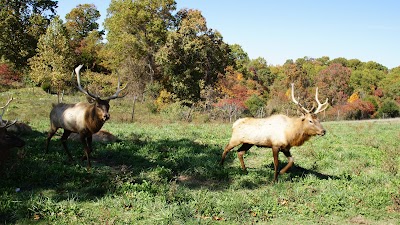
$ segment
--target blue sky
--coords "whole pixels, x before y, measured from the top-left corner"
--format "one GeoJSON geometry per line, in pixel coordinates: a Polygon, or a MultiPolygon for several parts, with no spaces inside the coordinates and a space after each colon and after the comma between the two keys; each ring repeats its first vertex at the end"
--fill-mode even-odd
{"type": "MultiPolygon", "coordinates": [[[[177,9],[188,8],[200,10],[207,21],[207,26],[220,32],[228,44],[239,44],[248,54],[251,59],[262,57],[271,65],[282,65],[286,60],[306,57],[317,58],[327,55],[331,59],[342,57],[349,59],[358,59],[365,62],[370,61],[375,61],[391,69],[400,65],[400,1],[394,0],[353,0],[349,1],[341,0],[330,1],[318,0],[284,0],[280,1],[264,0],[251,0],[247,1],[229,0],[177,0],[177,9]]],[[[57,12],[64,21],[66,14],[79,4],[88,3],[95,4],[102,15],[98,23],[102,24],[107,12],[110,1],[106,0],[97,1],[59,0],[57,12]]]]}

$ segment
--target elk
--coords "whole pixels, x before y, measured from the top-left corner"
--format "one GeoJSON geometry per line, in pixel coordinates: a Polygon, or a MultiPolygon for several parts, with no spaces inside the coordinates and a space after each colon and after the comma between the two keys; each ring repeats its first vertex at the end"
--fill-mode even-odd
{"type": "MultiPolygon", "coordinates": [[[[0,107],[0,110],[2,110],[2,112],[0,116],[0,150],[3,151],[7,151],[12,148],[17,147],[23,147],[26,143],[18,137],[7,132],[7,128],[11,127],[13,125],[18,121],[16,120],[15,120],[11,122],[7,120],[3,120],[2,118],[4,114],[6,109],[10,103],[13,99],[11,96],[4,107],[0,107]]],[[[6,154],[5,152],[2,153],[6,154]]]]}
{"type": "Polygon", "coordinates": [[[66,144],[68,138],[71,133],[78,133],[81,141],[84,146],[84,155],[82,160],[87,160],[88,169],[91,169],[90,154],[92,151],[92,135],[99,131],[107,120],[110,118],[109,109],[110,108],[109,101],[115,99],[125,97],[118,94],[127,87],[120,89],[120,79],[118,78],[117,90],[114,95],[102,99],[97,95],[92,94],[88,90],[84,90],[81,86],[80,81],[80,70],[83,65],[79,65],[75,70],[77,81],[77,86],[78,90],[86,95],[89,101],[90,102],[79,102],[75,104],[71,104],[59,103],[54,105],[50,113],[50,128],[46,142],[46,153],[48,153],[49,142],[59,128],[63,128],[64,132],[61,138],[62,145],[69,158],[72,162],[72,156],[66,144]]]}
{"type": "Polygon", "coordinates": [[[242,144],[237,151],[239,160],[243,171],[246,171],[246,167],[243,160],[243,155],[253,146],[273,148],[272,150],[274,161],[274,181],[277,182],[278,178],[278,154],[281,152],[287,157],[288,163],[279,173],[279,174],[283,174],[293,165],[294,161],[290,151],[291,147],[296,146],[301,146],[304,142],[308,140],[313,136],[318,135],[323,136],[326,132],[317,117],[317,114],[325,110],[328,106],[328,98],[322,105],[318,98],[318,86],[316,90],[315,98],[318,106],[314,112],[311,113],[312,109],[308,110],[297,101],[294,96],[294,85],[292,82],[291,87],[291,94],[292,100],[300,109],[303,115],[300,117],[290,117],[281,114],[271,116],[267,118],[242,118],[235,121],[232,127],[232,135],[230,140],[224,149],[220,163],[222,166],[228,152],[238,145],[242,144]]]}

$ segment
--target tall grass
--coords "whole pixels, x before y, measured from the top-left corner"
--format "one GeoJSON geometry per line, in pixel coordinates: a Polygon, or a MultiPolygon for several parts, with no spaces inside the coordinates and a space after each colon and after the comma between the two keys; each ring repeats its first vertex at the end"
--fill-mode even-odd
{"type": "MultiPolygon", "coordinates": [[[[397,153],[400,148],[400,121],[378,122],[332,122],[322,123],[329,133],[323,137],[313,138],[302,146],[291,149],[296,165],[281,177],[278,183],[273,183],[273,163],[271,149],[253,147],[245,157],[248,173],[242,173],[235,151],[229,152],[224,168],[218,165],[223,148],[230,138],[231,124],[217,123],[193,123],[175,122],[146,113],[144,105],[138,104],[136,122],[127,124],[130,117],[129,100],[115,101],[111,107],[111,120],[103,127],[119,138],[119,142],[104,144],[94,142],[93,169],[87,172],[86,163],[79,160],[83,154],[82,145],[76,141],[67,143],[76,161],[70,163],[57,136],[51,141],[49,154],[44,154],[44,144],[49,123],[47,118],[50,103],[58,100],[38,91],[24,90],[28,93],[13,93],[15,99],[5,116],[8,120],[17,117],[30,124],[35,132],[22,135],[28,144],[22,149],[13,151],[13,157],[0,167],[0,224],[178,224],[266,224],[398,224],[400,220],[400,158],[397,153]]],[[[81,98],[72,96],[65,99],[70,102],[81,98]]],[[[282,154],[281,165],[287,162],[282,154]]],[[[0,100],[7,98],[7,94],[2,94],[0,100]]]]}

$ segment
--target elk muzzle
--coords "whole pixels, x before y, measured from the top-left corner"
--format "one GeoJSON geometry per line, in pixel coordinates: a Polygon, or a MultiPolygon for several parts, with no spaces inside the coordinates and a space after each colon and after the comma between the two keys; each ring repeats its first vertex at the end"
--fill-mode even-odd
{"type": "Polygon", "coordinates": [[[103,116],[103,120],[104,122],[110,119],[110,115],[107,111],[107,113],[104,113],[103,116]]]}

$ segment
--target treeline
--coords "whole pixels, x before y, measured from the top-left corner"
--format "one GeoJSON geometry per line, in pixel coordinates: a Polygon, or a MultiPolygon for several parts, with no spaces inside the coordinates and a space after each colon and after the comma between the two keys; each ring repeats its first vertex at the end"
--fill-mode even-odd
{"type": "Polygon", "coordinates": [[[282,65],[269,65],[264,58],[250,59],[245,51],[237,44],[230,45],[224,42],[223,37],[218,31],[207,27],[206,20],[198,9],[176,9],[176,3],[172,0],[143,0],[129,1],[115,0],[110,3],[107,17],[104,23],[105,31],[99,30],[98,20],[101,15],[94,4],[80,4],[66,15],[65,21],[55,14],[58,1],[22,0],[0,0],[2,6],[0,10],[0,80],[2,90],[30,86],[39,86],[50,93],[75,92],[75,83],[71,73],[77,65],[83,64],[85,69],[82,83],[93,92],[105,95],[114,92],[116,76],[120,76],[123,82],[129,82],[127,95],[146,102],[147,107],[155,113],[169,113],[180,119],[190,119],[194,112],[202,112],[209,119],[221,119],[231,120],[244,115],[261,117],[276,113],[291,113],[295,108],[288,97],[290,93],[290,83],[295,83],[296,93],[306,107],[312,108],[315,98],[315,87],[319,87],[319,99],[324,100],[328,97],[330,106],[324,115],[326,119],[355,119],[393,117],[400,116],[400,67],[390,69],[376,62],[363,62],[357,59],[333,58],[328,57],[314,58],[305,57],[294,60],[288,60],[282,65]]]}

